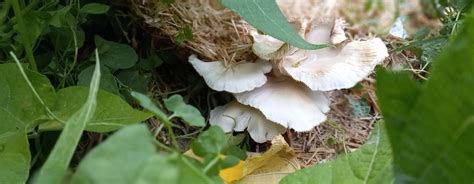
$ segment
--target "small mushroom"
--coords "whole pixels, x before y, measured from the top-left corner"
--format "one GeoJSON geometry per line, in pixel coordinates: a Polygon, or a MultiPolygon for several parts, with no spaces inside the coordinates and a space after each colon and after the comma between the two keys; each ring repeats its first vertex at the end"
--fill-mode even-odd
{"type": "Polygon", "coordinates": [[[233,101],[225,105],[217,107],[210,112],[210,124],[220,126],[225,132],[240,131],[244,131],[246,128],[252,139],[258,143],[262,143],[273,139],[275,136],[285,132],[286,128],[278,124],[272,122],[266,119],[260,111],[251,107],[241,104],[236,101],[233,101]]]}
{"type": "Polygon", "coordinates": [[[234,94],[238,102],[255,108],[261,111],[266,118],[285,127],[294,129],[296,131],[308,131],[325,121],[326,117],[325,113],[329,111],[329,107],[330,101],[324,92],[310,90],[309,88],[302,84],[285,77],[286,78],[269,78],[269,81],[263,86],[251,91],[234,94]]]}
{"type": "Polygon", "coordinates": [[[286,49],[282,48],[283,47],[285,43],[284,42],[272,37],[268,35],[261,34],[254,30],[255,31],[251,31],[251,34],[254,42],[252,46],[252,49],[255,54],[262,59],[269,60],[279,58],[283,55],[286,49]]]}
{"type": "Polygon", "coordinates": [[[346,37],[345,32],[344,30],[347,24],[344,19],[340,18],[339,18],[335,20],[333,28],[331,34],[331,43],[334,44],[339,44],[347,40],[347,35],[346,37]]]}
{"type": "MultiPolygon", "coordinates": [[[[303,83],[313,90],[318,91],[327,91],[352,87],[371,73],[376,65],[383,61],[388,55],[387,49],[381,38],[373,38],[366,41],[352,41],[339,48],[334,47],[315,50],[309,50],[295,49],[280,60],[278,66],[282,73],[289,75],[294,79],[303,83]]],[[[306,36],[306,40],[315,43],[330,43],[334,30],[329,24],[317,24],[306,36]]]]}
{"type": "Polygon", "coordinates": [[[217,91],[225,91],[233,93],[238,93],[247,91],[252,90],[265,84],[267,80],[265,74],[270,72],[272,68],[272,64],[267,61],[259,60],[255,62],[250,62],[232,63],[227,66],[224,62],[219,61],[209,62],[205,62],[197,58],[194,54],[189,57],[189,61],[193,66],[198,73],[202,76],[209,87],[217,91]]]}

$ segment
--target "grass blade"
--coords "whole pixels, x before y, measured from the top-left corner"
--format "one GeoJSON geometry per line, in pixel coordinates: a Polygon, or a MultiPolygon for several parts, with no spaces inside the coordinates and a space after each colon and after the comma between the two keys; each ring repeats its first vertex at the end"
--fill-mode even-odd
{"type": "Polygon", "coordinates": [[[90,88],[88,98],[86,102],[80,110],[75,113],[67,120],[64,128],[60,136],[51,153],[37,175],[36,179],[34,183],[45,184],[58,184],[62,183],[72,157],[84,129],[85,129],[86,125],[92,118],[96,108],[96,99],[99,88],[100,78],[100,63],[97,50],[95,51],[96,59],[96,64],[93,76],[90,84],[90,88]]]}

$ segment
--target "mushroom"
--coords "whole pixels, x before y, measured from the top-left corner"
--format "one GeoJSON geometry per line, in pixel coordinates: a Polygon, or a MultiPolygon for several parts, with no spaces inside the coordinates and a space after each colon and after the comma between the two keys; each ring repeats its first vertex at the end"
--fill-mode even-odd
{"type": "Polygon", "coordinates": [[[326,117],[325,113],[329,111],[329,107],[330,101],[324,92],[317,91],[313,91],[304,85],[286,77],[284,78],[269,78],[269,81],[263,86],[248,92],[234,94],[238,102],[255,108],[261,111],[266,118],[271,121],[279,124],[287,128],[291,128],[297,131],[308,131],[325,121],[326,117]]]}
{"type": "MultiPolygon", "coordinates": [[[[388,55],[387,49],[381,38],[373,38],[366,41],[352,41],[343,46],[337,47],[327,48],[316,50],[309,50],[295,49],[286,55],[283,59],[278,61],[278,67],[282,73],[292,77],[292,78],[305,84],[314,91],[327,91],[352,87],[371,73],[376,65],[383,61],[388,55]]],[[[327,23],[321,23],[314,26],[314,28],[306,34],[306,40],[315,43],[330,43],[334,34],[334,28],[327,23]]]]}
{"type": "Polygon", "coordinates": [[[233,101],[225,105],[217,107],[210,112],[210,124],[220,126],[225,132],[240,131],[244,131],[246,128],[252,139],[258,143],[262,143],[273,139],[273,137],[282,133],[286,130],[286,128],[278,124],[272,122],[266,119],[260,111],[251,107],[241,104],[236,101],[233,101]]]}
{"type": "Polygon", "coordinates": [[[268,35],[261,34],[256,31],[257,30],[252,30],[251,33],[254,42],[252,46],[253,51],[259,58],[267,60],[276,59],[281,58],[284,53],[286,49],[282,47],[286,44],[283,41],[276,39],[268,35]]]}
{"type": "Polygon", "coordinates": [[[198,73],[202,76],[209,87],[217,91],[225,91],[233,93],[238,93],[247,91],[252,90],[265,84],[267,80],[265,74],[270,72],[272,68],[271,63],[267,61],[259,60],[255,62],[247,62],[233,63],[226,65],[223,61],[205,62],[199,59],[194,55],[189,56],[189,61],[193,66],[198,73]]]}
{"type": "MultiPolygon", "coordinates": [[[[268,35],[261,34],[253,28],[249,28],[253,40],[252,51],[261,59],[268,60],[272,62],[259,60],[255,62],[228,63],[219,61],[211,62],[200,61],[196,56],[191,56],[189,60],[211,88],[218,91],[227,91],[233,93],[237,100],[211,110],[210,124],[217,125],[223,128],[225,132],[248,130],[251,137],[257,142],[264,142],[283,132],[289,127],[297,132],[308,131],[327,120],[326,114],[329,110],[330,101],[326,92],[339,89],[350,88],[370,74],[376,65],[383,61],[388,55],[387,49],[381,38],[373,38],[363,41],[347,41],[347,37],[344,31],[346,24],[343,19],[335,19],[332,12],[328,11],[322,14],[322,18],[317,19],[314,15],[303,12],[290,16],[289,13],[297,9],[313,12],[306,4],[311,2],[304,3],[299,1],[277,0],[280,7],[290,21],[304,38],[309,42],[319,44],[329,44],[334,46],[317,50],[305,50],[292,47],[285,43],[268,35]],[[267,77],[268,72],[271,76],[267,77]]],[[[325,0],[327,10],[332,9],[335,1],[331,0],[325,0]]]]}
{"type": "Polygon", "coordinates": [[[346,40],[347,40],[347,38],[344,30],[347,24],[346,23],[344,19],[340,18],[339,18],[335,20],[333,28],[331,34],[331,40],[330,40],[332,44],[339,44],[346,40]]]}

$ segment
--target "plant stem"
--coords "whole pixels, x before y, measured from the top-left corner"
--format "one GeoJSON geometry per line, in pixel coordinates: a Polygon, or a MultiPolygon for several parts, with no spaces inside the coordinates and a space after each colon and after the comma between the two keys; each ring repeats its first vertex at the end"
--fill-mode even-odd
{"type": "Polygon", "coordinates": [[[180,158],[183,162],[186,165],[190,168],[192,172],[196,173],[196,175],[203,178],[205,180],[207,180],[207,183],[213,183],[215,182],[206,177],[202,177],[203,176],[199,170],[191,163],[183,156],[180,156],[180,158]]]}
{"type": "Polygon", "coordinates": [[[214,166],[219,160],[219,156],[217,155],[204,167],[203,172],[206,173],[213,167],[211,166],[214,166]]]}
{"type": "Polygon", "coordinates": [[[171,141],[174,147],[178,150],[180,150],[180,148],[177,142],[176,137],[172,129],[171,124],[172,123],[165,123],[165,125],[168,130],[171,141]]]}
{"type": "Polygon", "coordinates": [[[28,40],[28,36],[23,18],[23,12],[22,12],[18,1],[16,0],[10,0],[10,2],[13,8],[15,15],[16,20],[19,27],[18,32],[19,30],[20,39],[21,37],[25,50],[26,56],[28,61],[31,66],[32,70],[37,72],[38,70],[35,59],[34,58],[32,47],[29,38],[28,40]]]}
{"type": "Polygon", "coordinates": [[[42,105],[45,109],[46,112],[49,117],[59,121],[60,122],[65,122],[61,120],[49,109],[49,108],[38,93],[31,82],[28,78],[24,70],[16,56],[13,52],[10,52],[11,57],[13,58],[17,65],[22,75],[26,81],[31,90],[37,99],[42,105]]]}

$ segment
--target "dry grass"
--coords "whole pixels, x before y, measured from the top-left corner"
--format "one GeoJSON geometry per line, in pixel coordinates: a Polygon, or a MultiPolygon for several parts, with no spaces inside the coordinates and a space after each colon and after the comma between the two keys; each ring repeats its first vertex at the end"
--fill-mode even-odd
{"type": "Polygon", "coordinates": [[[254,61],[258,57],[252,53],[252,39],[249,33],[247,24],[241,21],[240,17],[228,9],[224,9],[213,0],[178,0],[168,7],[157,1],[144,2],[137,0],[134,4],[136,13],[140,16],[144,18],[145,22],[152,27],[157,28],[161,34],[173,41],[176,36],[183,27],[187,26],[193,30],[193,39],[187,42],[184,46],[189,49],[198,54],[202,59],[212,61],[223,61],[226,63],[237,62],[254,61]]]}

